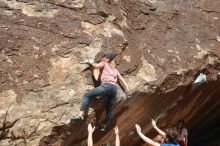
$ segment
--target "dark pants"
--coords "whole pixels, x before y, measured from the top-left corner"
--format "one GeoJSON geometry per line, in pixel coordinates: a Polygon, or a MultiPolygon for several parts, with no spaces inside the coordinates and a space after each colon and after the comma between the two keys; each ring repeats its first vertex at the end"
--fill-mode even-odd
{"type": "Polygon", "coordinates": [[[114,105],[116,101],[117,86],[107,83],[105,83],[89,91],[83,95],[83,99],[81,103],[81,107],[80,110],[85,112],[88,107],[90,100],[90,99],[94,98],[98,96],[105,96],[107,99],[106,105],[106,109],[105,124],[108,124],[110,121],[112,117],[112,113],[114,105]]]}

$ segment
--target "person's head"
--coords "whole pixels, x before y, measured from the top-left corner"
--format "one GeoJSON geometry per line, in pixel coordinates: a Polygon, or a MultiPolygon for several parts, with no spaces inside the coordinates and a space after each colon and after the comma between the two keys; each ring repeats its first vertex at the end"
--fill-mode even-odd
{"type": "Polygon", "coordinates": [[[177,144],[178,132],[176,130],[172,129],[167,129],[166,132],[165,143],[176,144],[177,144]]]}
{"type": "Polygon", "coordinates": [[[102,61],[109,62],[111,62],[114,58],[115,57],[113,52],[111,51],[107,51],[107,53],[106,51],[102,57],[102,61]]]}
{"type": "Polygon", "coordinates": [[[184,126],[184,120],[179,120],[177,123],[177,128],[181,129],[180,128],[182,129],[184,126]]]}
{"type": "Polygon", "coordinates": [[[156,136],[155,141],[159,143],[164,143],[165,139],[164,136],[163,136],[159,134],[159,135],[156,136]]]}

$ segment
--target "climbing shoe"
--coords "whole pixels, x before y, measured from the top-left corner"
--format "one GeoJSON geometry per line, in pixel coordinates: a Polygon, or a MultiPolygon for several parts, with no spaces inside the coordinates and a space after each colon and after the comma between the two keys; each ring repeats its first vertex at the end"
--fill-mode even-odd
{"type": "Polygon", "coordinates": [[[105,124],[103,124],[101,128],[101,131],[104,132],[107,130],[107,125],[105,124]]]}
{"type": "Polygon", "coordinates": [[[70,117],[70,121],[77,120],[84,120],[84,117],[82,116],[76,115],[78,116],[74,116],[70,117]]]}

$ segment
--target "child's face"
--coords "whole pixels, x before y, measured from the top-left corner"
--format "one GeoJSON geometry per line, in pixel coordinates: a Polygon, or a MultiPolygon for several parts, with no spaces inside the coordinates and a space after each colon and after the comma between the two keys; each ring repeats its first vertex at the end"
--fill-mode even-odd
{"type": "Polygon", "coordinates": [[[179,127],[177,128],[182,128],[183,126],[183,122],[179,122],[177,126],[179,127]]]}

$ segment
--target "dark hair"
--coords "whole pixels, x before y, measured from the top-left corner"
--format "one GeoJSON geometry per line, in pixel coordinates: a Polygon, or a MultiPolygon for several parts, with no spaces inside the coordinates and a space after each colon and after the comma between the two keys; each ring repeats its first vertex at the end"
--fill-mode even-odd
{"type": "Polygon", "coordinates": [[[168,141],[166,142],[172,144],[177,144],[178,132],[176,130],[172,129],[167,129],[166,132],[166,137],[168,141]]]}
{"type": "Polygon", "coordinates": [[[181,119],[180,121],[179,119],[177,123],[181,123],[184,124],[185,122],[185,121],[181,119]]]}
{"type": "Polygon", "coordinates": [[[178,120],[177,124],[176,125],[178,129],[180,129],[179,124],[181,124],[181,130],[183,128],[185,124],[184,120],[178,120]]]}

